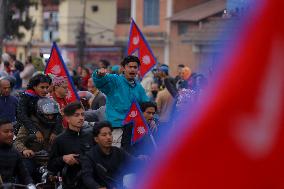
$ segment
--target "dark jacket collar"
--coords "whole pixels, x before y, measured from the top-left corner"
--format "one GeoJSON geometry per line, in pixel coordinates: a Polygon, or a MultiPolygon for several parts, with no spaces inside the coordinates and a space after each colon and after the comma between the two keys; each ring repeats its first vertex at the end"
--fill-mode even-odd
{"type": "Polygon", "coordinates": [[[0,145],[0,149],[3,149],[8,150],[12,148],[12,145],[7,144],[3,143],[1,144],[0,145]]]}
{"type": "Polygon", "coordinates": [[[82,133],[82,128],[79,132],[77,131],[72,130],[68,128],[67,128],[65,132],[70,135],[77,136],[75,135],[80,136],[82,133]]]}
{"type": "Polygon", "coordinates": [[[95,146],[96,152],[98,152],[101,156],[106,157],[107,157],[111,156],[113,151],[113,147],[111,147],[110,154],[106,154],[102,151],[101,147],[97,144],[95,146]]]}

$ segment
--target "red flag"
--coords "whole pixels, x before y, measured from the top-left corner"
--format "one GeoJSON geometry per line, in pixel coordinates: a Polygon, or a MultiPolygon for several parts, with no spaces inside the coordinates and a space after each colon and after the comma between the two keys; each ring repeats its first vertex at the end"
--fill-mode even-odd
{"type": "Polygon", "coordinates": [[[48,62],[45,69],[45,74],[51,74],[57,77],[63,77],[68,80],[68,93],[66,97],[66,101],[69,103],[74,101],[79,100],[79,98],[75,90],[72,79],[71,78],[68,71],[62,58],[59,50],[55,42],[54,42],[51,50],[51,54],[48,62]]]}
{"type": "Polygon", "coordinates": [[[149,129],[147,124],[142,113],[138,104],[136,101],[133,101],[129,110],[123,122],[123,124],[127,124],[128,123],[133,122],[133,127],[131,140],[131,144],[133,144],[140,140],[141,139],[149,132],[149,129]]]}
{"type": "Polygon", "coordinates": [[[132,18],[132,20],[130,28],[130,32],[128,44],[128,48],[127,52],[129,56],[130,55],[133,54],[137,49],[138,51],[138,56],[141,63],[140,70],[140,74],[141,78],[143,78],[145,74],[153,68],[156,64],[156,60],[154,56],[150,47],[144,37],[142,33],[136,24],[132,18]]]}
{"type": "Polygon", "coordinates": [[[284,18],[284,1],[280,0],[272,1],[259,1],[266,4],[257,15],[248,18],[245,32],[239,34],[238,46],[234,46],[235,53],[225,63],[230,63],[222,75],[218,77],[211,93],[207,92],[210,97],[200,112],[195,114],[190,122],[184,123],[191,126],[175,129],[176,135],[167,137],[171,142],[164,153],[160,153],[153,165],[147,169],[148,176],[138,184],[141,188],[154,189],[164,188],[217,189],[284,189],[284,183],[284,61],[284,23],[280,18],[284,18]]]}

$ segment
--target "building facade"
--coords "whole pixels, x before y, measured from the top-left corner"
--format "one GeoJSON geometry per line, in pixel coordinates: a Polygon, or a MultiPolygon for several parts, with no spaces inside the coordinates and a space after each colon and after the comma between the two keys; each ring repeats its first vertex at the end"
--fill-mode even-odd
{"type": "Polygon", "coordinates": [[[237,1],[241,1],[241,5],[248,4],[241,0],[62,0],[57,2],[46,0],[38,0],[37,6],[30,8],[30,15],[36,23],[33,29],[29,31],[25,31],[25,38],[17,42],[17,40],[6,42],[6,51],[16,54],[21,61],[29,54],[37,55],[41,54],[49,54],[51,45],[53,41],[58,42],[64,58],[76,66],[82,60],[79,58],[82,52],[84,53],[84,63],[95,63],[101,59],[106,59],[110,60],[112,64],[118,64],[126,51],[128,41],[131,16],[134,19],[149,43],[157,60],[161,64],[165,64],[169,65],[171,74],[175,75],[177,72],[177,64],[183,64],[189,67],[195,72],[202,72],[206,74],[210,71],[206,65],[210,67],[218,61],[218,55],[220,51],[215,39],[219,33],[213,31],[220,30],[220,23],[227,23],[222,21],[227,10],[236,12],[243,9],[237,1]]]}
{"type": "MultiPolygon", "coordinates": [[[[130,4],[131,10],[131,16],[135,21],[148,41],[159,63],[169,65],[171,74],[174,75],[177,73],[177,67],[180,63],[190,67],[193,72],[200,72],[209,75],[212,68],[217,62],[221,51],[220,44],[225,41],[218,37],[222,29],[226,28],[226,25],[228,18],[224,18],[224,15],[228,9],[230,10],[238,8],[247,3],[242,0],[131,0],[130,4]]],[[[125,47],[127,45],[129,30],[129,23],[127,24],[118,24],[115,31],[116,39],[116,43],[125,47]]],[[[119,0],[125,2],[127,0],[119,0]]]]}
{"type": "Polygon", "coordinates": [[[120,62],[122,55],[122,48],[119,46],[115,46],[115,29],[117,18],[117,9],[116,0],[62,0],[60,1],[38,0],[36,6],[30,7],[29,13],[35,23],[34,27],[28,31],[21,29],[26,36],[20,40],[15,39],[10,41],[6,41],[4,50],[9,53],[16,54],[18,59],[22,60],[23,62],[28,55],[38,56],[41,54],[48,56],[50,52],[51,46],[54,41],[58,43],[64,59],[69,60],[66,62],[71,62],[74,66],[78,64],[78,50],[83,46],[78,46],[79,42],[84,41],[84,63],[95,63],[102,59],[108,59],[113,63],[120,62]]]}

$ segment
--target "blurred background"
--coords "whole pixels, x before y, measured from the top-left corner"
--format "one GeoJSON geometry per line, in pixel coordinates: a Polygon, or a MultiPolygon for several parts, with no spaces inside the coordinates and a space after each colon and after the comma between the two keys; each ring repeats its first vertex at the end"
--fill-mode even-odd
{"type": "Polygon", "coordinates": [[[94,69],[102,58],[109,61],[111,65],[119,64],[126,51],[131,17],[134,19],[148,41],[159,64],[165,64],[169,66],[171,75],[177,75],[179,63],[189,67],[194,72],[199,72],[209,77],[218,61],[224,42],[231,41],[230,37],[217,38],[219,34],[237,32],[239,28],[233,24],[228,25],[250,9],[249,0],[0,0],[0,54],[5,53],[15,56],[17,60],[25,63],[28,57],[39,57],[44,63],[49,59],[51,46],[53,41],[58,42],[63,58],[68,66],[73,69],[82,66],[94,69]]]}

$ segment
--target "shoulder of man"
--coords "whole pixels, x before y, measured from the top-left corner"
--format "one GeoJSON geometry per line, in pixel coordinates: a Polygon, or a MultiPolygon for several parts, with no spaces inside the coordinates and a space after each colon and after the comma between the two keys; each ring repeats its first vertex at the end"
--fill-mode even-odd
{"type": "Polygon", "coordinates": [[[18,102],[18,101],[17,97],[16,97],[12,95],[9,96],[9,97],[12,101],[17,102],[18,102]]]}
{"type": "Polygon", "coordinates": [[[56,137],[54,143],[55,144],[61,143],[65,138],[66,136],[66,132],[64,131],[57,136],[56,137]]]}
{"type": "Polygon", "coordinates": [[[22,158],[22,156],[18,150],[13,146],[12,146],[10,150],[11,155],[12,155],[17,158],[20,159],[22,158]]]}
{"type": "Polygon", "coordinates": [[[120,156],[121,155],[125,155],[127,152],[121,148],[115,147],[117,146],[112,146],[112,151],[116,154],[120,156]]]}

